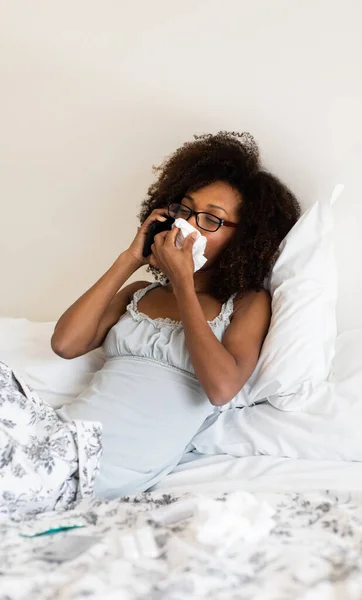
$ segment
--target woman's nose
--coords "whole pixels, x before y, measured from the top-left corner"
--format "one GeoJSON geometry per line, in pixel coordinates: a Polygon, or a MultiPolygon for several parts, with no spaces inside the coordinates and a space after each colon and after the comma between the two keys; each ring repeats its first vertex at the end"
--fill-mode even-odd
{"type": "Polygon", "coordinates": [[[198,225],[197,224],[196,215],[194,214],[192,214],[188,220],[188,221],[194,228],[199,229],[198,225]]]}

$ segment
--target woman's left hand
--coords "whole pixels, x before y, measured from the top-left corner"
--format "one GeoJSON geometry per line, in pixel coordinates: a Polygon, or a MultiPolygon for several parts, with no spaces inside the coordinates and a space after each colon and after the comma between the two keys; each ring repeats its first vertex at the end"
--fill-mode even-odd
{"type": "Polygon", "coordinates": [[[186,282],[193,282],[194,268],[194,262],[192,252],[193,245],[196,238],[196,234],[189,234],[186,238],[183,246],[179,248],[175,246],[175,240],[180,230],[176,226],[173,229],[161,232],[155,236],[154,241],[151,247],[152,255],[150,259],[149,264],[161,270],[168,278],[173,286],[182,285],[186,282]]]}

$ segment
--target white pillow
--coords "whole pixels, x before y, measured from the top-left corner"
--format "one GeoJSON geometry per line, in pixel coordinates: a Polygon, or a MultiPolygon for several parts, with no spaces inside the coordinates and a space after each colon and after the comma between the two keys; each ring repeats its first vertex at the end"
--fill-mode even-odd
{"type": "Polygon", "coordinates": [[[84,388],[88,386],[95,372],[103,366],[105,359],[103,351],[98,349],[78,358],[70,360],[62,359],[53,352],[50,345],[50,339],[56,323],[44,323],[32,322],[25,319],[7,318],[0,318],[0,360],[6,363],[23,377],[26,382],[46,401],[54,408],[58,408],[66,403],[70,403],[84,388]]]}
{"type": "Polygon", "coordinates": [[[337,185],[334,190],[331,198],[326,201],[318,201],[303,214],[280,245],[280,254],[271,272],[269,287],[272,297],[272,315],[270,327],[262,348],[261,354],[255,370],[241,391],[226,408],[251,405],[265,399],[278,408],[285,410],[296,410],[297,402],[300,407],[316,385],[328,378],[334,354],[336,331],[336,317],[335,313],[337,290],[337,272],[334,258],[333,243],[333,215],[332,206],[343,189],[343,185],[337,185]]]}
{"type": "Polygon", "coordinates": [[[362,448],[360,431],[362,420],[362,330],[341,334],[337,339],[336,355],[334,360],[335,382],[322,382],[313,389],[310,396],[305,400],[303,391],[303,411],[296,412],[279,410],[266,402],[252,407],[238,408],[223,412],[218,416],[212,415],[192,440],[187,450],[195,449],[203,454],[228,454],[240,457],[255,455],[323,460],[331,460],[362,461],[362,448]]]}

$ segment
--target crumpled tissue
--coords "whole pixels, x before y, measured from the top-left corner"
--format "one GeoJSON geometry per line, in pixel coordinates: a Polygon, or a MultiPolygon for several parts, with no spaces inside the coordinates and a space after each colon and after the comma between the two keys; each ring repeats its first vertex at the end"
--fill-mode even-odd
{"type": "Polygon", "coordinates": [[[205,497],[200,499],[196,503],[195,517],[192,524],[192,529],[196,540],[204,545],[222,549],[226,549],[239,541],[246,543],[256,541],[268,534],[275,524],[274,520],[271,518],[275,512],[273,508],[265,502],[257,499],[251,494],[246,492],[236,492],[227,496],[222,502],[205,497]]]}
{"type": "Polygon", "coordinates": [[[258,499],[252,494],[242,491],[226,494],[222,499],[216,500],[206,496],[198,496],[184,500],[156,510],[152,515],[153,520],[159,524],[165,526],[188,519],[188,524],[182,537],[172,536],[168,544],[170,552],[176,556],[176,560],[180,560],[181,555],[186,556],[205,551],[215,556],[224,554],[228,549],[236,544],[244,545],[249,543],[254,544],[269,533],[275,525],[273,517],[275,510],[267,503],[258,499]]]}
{"type": "Polygon", "coordinates": [[[199,231],[190,224],[184,219],[180,218],[177,218],[172,225],[172,228],[176,227],[180,228],[180,230],[176,237],[175,242],[176,247],[181,248],[183,245],[187,236],[192,233],[196,231],[197,236],[192,248],[192,252],[194,261],[194,272],[198,271],[207,261],[207,259],[204,255],[207,240],[205,236],[201,235],[199,231]]]}

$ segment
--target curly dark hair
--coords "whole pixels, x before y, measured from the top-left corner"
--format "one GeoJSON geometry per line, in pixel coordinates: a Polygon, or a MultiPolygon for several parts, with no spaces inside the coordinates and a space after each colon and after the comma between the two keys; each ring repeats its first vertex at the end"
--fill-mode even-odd
{"type": "MultiPolygon", "coordinates": [[[[170,156],[158,167],[153,167],[153,172],[158,174],[158,178],[148,189],[147,199],[143,200],[138,218],[142,224],[154,209],[166,207],[170,202],[180,202],[186,193],[190,193],[216,181],[222,181],[227,183],[240,194],[240,220],[234,235],[214,266],[210,292],[216,298],[224,303],[235,291],[241,295],[250,290],[260,291],[263,287],[264,280],[268,276],[277,257],[280,243],[298,219],[300,215],[300,206],[295,196],[280,180],[261,167],[258,147],[253,137],[248,133],[220,131],[216,134],[194,135],[194,141],[186,142],[170,156]]],[[[167,281],[166,276],[158,269],[149,265],[147,270],[152,272],[156,280],[167,281]]]]}

